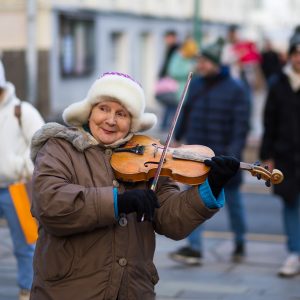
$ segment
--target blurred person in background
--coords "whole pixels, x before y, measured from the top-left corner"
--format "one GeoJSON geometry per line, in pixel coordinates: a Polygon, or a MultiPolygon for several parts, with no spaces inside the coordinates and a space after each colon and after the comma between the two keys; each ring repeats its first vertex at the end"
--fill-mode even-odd
{"type": "Polygon", "coordinates": [[[165,77],[167,75],[167,71],[171,57],[174,52],[179,46],[179,44],[177,35],[176,31],[172,30],[170,30],[165,33],[164,38],[165,43],[166,47],[165,51],[165,55],[161,69],[159,74],[159,78],[165,77]]]}
{"type": "Polygon", "coordinates": [[[268,83],[270,82],[270,78],[275,74],[279,73],[282,67],[282,64],[279,53],[274,49],[270,39],[265,39],[262,52],[261,53],[261,66],[266,82],[268,83]]]}
{"type": "Polygon", "coordinates": [[[299,274],[300,270],[300,25],[296,29],[289,42],[288,57],[288,61],[281,72],[272,78],[267,97],[264,114],[264,132],[261,144],[260,153],[260,158],[268,165],[270,170],[276,168],[281,169],[285,177],[284,181],[279,185],[274,186],[274,192],[281,197],[283,206],[282,213],[284,228],[287,239],[287,247],[288,255],[282,266],[279,270],[278,275],[287,277],[299,274]]]}
{"type": "Polygon", "coordinates": [[[25,300],[29,298],[33,275],[33,271],[32,262],[35,244],[27,244],[8,189],[9,185],[20,180],[22,178],[30,178],[33,171],[33,164],[29,156],[30,148],[30,142],[33,135],[44,123],[43,119],[37,110],[30,104],[26,102],[22,102],[20,119],[22,126],[15,114],[15,107],[21,103],[21,101],[16,97],[14,84],[6,81],[4,67],[0,59],[0,138],[1,142],[0,153],[0,217],[5,217],[12,237],[14,253],[17,261],[17,279],[20,290],[19,300],[25,300]]]}
{"type": "Polygon", "coordinates": [[[230,68],[230,72],[233,78],[241,79],[246,85],[250,97],[252,95],[253,91],[262,86],[262,74],[260,65],[261,57],[259,52],[254,42],[249,40],[240,38],[239,28],[235,25],[231,25],[228,29],[226,43],[224,46],[222,53],[222,63],[230,68]]]}
{"type": "Polygon", "coordinates": [[[228,27],[227,35],[225,41],[225,43],[222,50],[221,58],[222,64],[228,67],[231,75],[234,78],[241,79],[242,75],[241,65],[240,60],[240,58],[237,52],[235,51],[234,47],[239,41],[238,28],[236,25],[232,25],[228,27]]]}
{"type": "Polygon", "coordinates": [[[170,30],[165,33],[164,38],[166,48],[165,50],[165,54],[163,62],[161,69],[159,73],[159,78],[157,83],[161,88],[161,84],[163,81],[163,88],[168,90],[167,100],[164,98],[165,101],[160,101],[159,95],[156,95],[157,100],[163,107],[164,112],[163,113],[163,120],[160,125],[161,125],[161,130],[166,130],[170,118],[174,112],[174,108],[176,101],[176,94],[175,92],[177,88],[177,83],[171,80],[171,84],[167,72],[170,62],[172,56],[179,46],[177,32],[173,30],[170,30]],[[170,84],[172,85],[172,93],[169,92],[170,84]],[[167,88],[164,87],[167,82],[167,88]]]}
{"type": "Polygon", "coordinates": [[[187,37],[179,48],[174,51],[172,55],[168,66],[166,75],[176,81],[178,88],[175,94],[175,99],[174,103],[169,105],[166,109],[163,118],[161,126],[161,130],[167,130],[169,127],[176,110],[178,104],[186,82],[189,72],[193,70],[194,63],[195,59],[198,49],[197,45],[193,38],[187,37]]]}
{"type": "MultiPolygon", "coordinates": [[[[204,145],[212,149],[216,155],[231,155],[240,159],[245,145],[249,124],[249,99],[242,83],[232,78],[229,73],[227,68],[222,68],[221,64],[222,40],[218,40],[217,42],[206,47],[201,51],[197,61],[197,70],[200,76],[195,76],[192,80],[187,99],[183,109],[181,120],[176,129],[175,140],[179,143],[183,138],[186,144],[191,144],[204,145]]],[[[240,171],[238,174],[225,185],[225,194],[231,229],[234,234],[234,249],[232,259],[237,262],[241,261],[245,255],[245,242],[246,224],[244,207],[240,187],[242,180],[240,171]]],[[[187,238],[188,245],[173,252],[169,256],[173,260],[187,264],[201,264],[203,249],[202,235],[204,227],[201,225],[194,230],[187,238]]]]}

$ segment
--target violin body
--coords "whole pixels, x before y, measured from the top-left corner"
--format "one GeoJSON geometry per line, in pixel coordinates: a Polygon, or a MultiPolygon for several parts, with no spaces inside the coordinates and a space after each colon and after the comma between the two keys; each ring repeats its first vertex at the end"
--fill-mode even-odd
{"type": "MultiPolygon", "coordinates": [[[[160,144],[158,140],[152,138],[144,135],[135,135],[124,147],[115,149],[111,159],[111,165],[115,173],[116,178],[122,181],[128,182],[147,181],[155,176],[157,170],[164,150],[164,146],[160,144]]],[[[207,177],[210,168],[203,163],[206,159],[210,159],[215,155],[212,149],[208,147],[200,145],[183,145],[176,148],[168,148],[165,157],[164,161],[161,167],[160,176],[164,176],[169,177],[178,182],[190,185],[198,185],[204,182],[207,177]]],[[[263,179],[268,187],[272,184],[278,184],[285,178],[280,170],[275,169],[270,172],[266,166],[262,167],[259,163],[251,164],[240,161],[240,169],[250,172],[252,176],[255,176],[259,179],[263,179]]]]}
{"type": "MultiPolygon", "coordinates": [[[[159,140],[154,139],[144,135],[135,135],[124,147],[114,152],[111,158],[111,165],[118,179],[126,182],[147,181],[154,177],[156,171],[159,163],[164,146],[159,143],[159,140]]],[[[188,154],[192,153],[196,156],[209,157],[215,156],[213,150],[205,146],[197,145],[183,145],[177,148],[169,148],[165,158],[165,160],[161,170],[160,176],[166,176],[171,178],[176,181],[190,185],[198,185],[204,182],[206,178],[210,168],[203,164],[203,160],[199,161],[191,160],[188,154]],[[177,158],[179,154],[180,158],[177,158]]]]}

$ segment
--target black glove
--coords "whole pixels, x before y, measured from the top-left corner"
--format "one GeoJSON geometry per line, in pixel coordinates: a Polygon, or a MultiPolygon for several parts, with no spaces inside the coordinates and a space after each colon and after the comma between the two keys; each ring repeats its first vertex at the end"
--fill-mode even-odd
{"type": "Polygon", "coordinates": [[[216,156],[211,158],[211,160],[205,160],[204,163],[205,165],[210,167],[211,168],[208,175],[208,181],[212,191],[215,197],[219,197],[218,196],[224,186],[237,172],[239,170],[240,164],[239,160],[233,157],[229,156],[225,156],[221,155],[222,156],[216,156]]]}
{"type": "Polygon", "coordinates": [[[159,208],[160,207],[155,193],[151,190],[139,190],[135,190],[127,191],[122,194],[118,194],[118,208],[119,214],[123,213],[128,214],[133,212],[137,212],[137,221],[140,222],[143,220],[152,221],[154,216],[154,212],[155,208],[159,208]]]}

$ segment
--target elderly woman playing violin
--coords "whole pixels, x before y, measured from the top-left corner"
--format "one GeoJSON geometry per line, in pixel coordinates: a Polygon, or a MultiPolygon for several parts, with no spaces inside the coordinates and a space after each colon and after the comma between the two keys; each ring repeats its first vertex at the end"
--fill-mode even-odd
{"type": "Polygon", "coordinates": [[[159,279],[153,260],[155,248],[155,233],[177,240],[185,238],[192,230],[215,214],[224,204],[223,186],[239,169],[239,161],[230,157],[214,157],[203,162],[211,168],[205,182],[185,191],[181,191],[175,181],[167,177],[160,177],[155,191],[151,190],[149,181],[127,182],[118,179],[110,164],[111,158],[116,149],[122,147],[138,133],[149,129],[156,124],[156,115],[145,112],[145,99],[143,90],[139,84],[128,75],[109,71],[95,81],[84,100],[72,104],[63,111],[63,119],[70,127],[54,123],[48,123],[37,132],[32,141],[31,155],[35,164],[34,175],[32,212],[39,223],[39,234],[34,259],[34,280],[31,293],[31,300],[51,300],[70,299],[74,300],[97,299],[155,299],[154,287],[159,279]]]}

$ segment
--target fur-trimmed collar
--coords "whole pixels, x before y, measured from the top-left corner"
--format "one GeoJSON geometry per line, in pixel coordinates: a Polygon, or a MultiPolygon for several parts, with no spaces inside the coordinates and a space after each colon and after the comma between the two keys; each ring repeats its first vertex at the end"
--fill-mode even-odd
{"type": "Polygon", "coordinates": [[[92,146],[97,145],[103,146],[105,148],[115,148],[125,143],[132,138],[133,134],[131,133],[123,139],[118,141],[113,144],[109,145],[102,145],[90,134],[80,127],[67,127],[58,123],[50,122],[41,127],[34,135],[31,142],[31,157],[32,161],[35,161],[38,152],[45,143],[52,137],[61,138],[71,143],[78,151],[82,152],[86,149],[92,146]]]}

